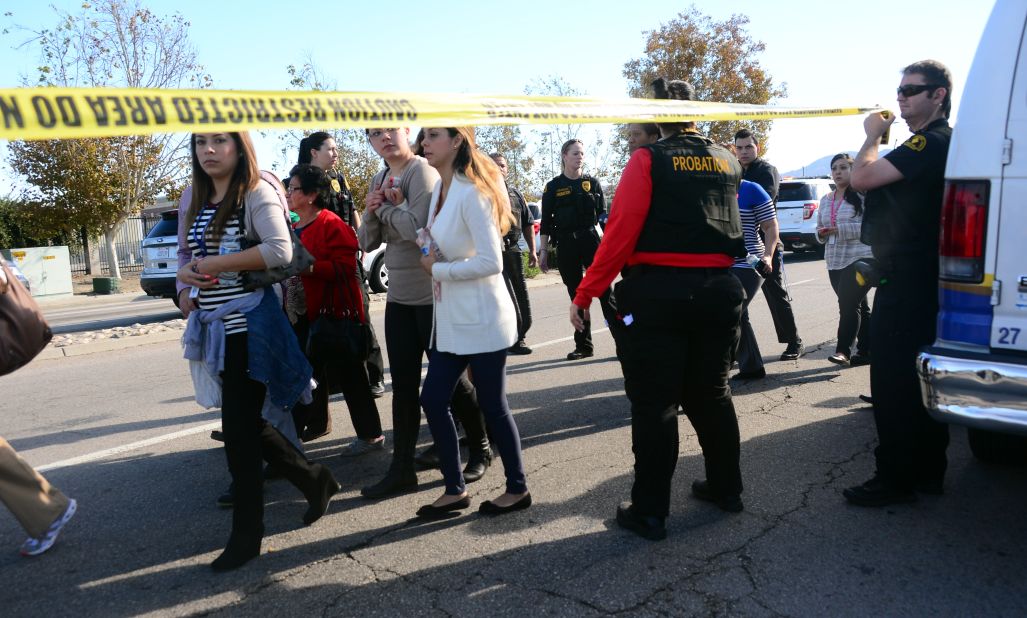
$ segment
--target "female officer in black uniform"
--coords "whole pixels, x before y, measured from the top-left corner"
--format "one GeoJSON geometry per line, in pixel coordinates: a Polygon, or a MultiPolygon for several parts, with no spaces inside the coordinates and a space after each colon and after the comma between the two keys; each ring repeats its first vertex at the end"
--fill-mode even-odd
{"type": "MultiPolygon", "coordinates": [[[[591,265],[600,241],[596,226],[600,217],[606,210],[604,197],[598,179],[583,173],[584,148],[581,140],[571,139],[562,145],[562,174],[546,184],[542,199],[540,267],[543,272],[548,272],[548,247],[551,240],[557,251],[557,264],[562,279],[572,300],[585,270],[591,265]]],[[[593,356],[594,350],[590,329],[590,322],[586,320],[582,329],[574,332],[575,349],[566,356],[569,361],[593,356]]],[[[616,313],[610,301],[610,292],[608,288],[599,298],[602,311],[608,323],[615,319],[616,313]]]]}
{"type": "MultiPolygon", "coordinates": [[[[619,341],[626,393],[631,403],[635,479],[630,502],[621,503],[617,511],[617,524],[651,540],[665,538],[673,472],[679,455],[677,408],[680,403],[698,434],[706,465],[706,479],[693,482],[692,495],[730,512],[742,511],[739,461],[739,432],[727,376],[738,337],[743,295],[741,284],[728,272],[735,258],[746,255],[736,197],[742,171],[733,154],[696,132],[694,123],[660,124],[662,140],[636,150],[624,171],[604,239],[570,306],[570,320],[578,331],[584,328],[592,298],[604,293],[622,267],[624,277],[615,292],[625,334],[619,341]]],[[[694,92],[689,83],[659,79],[652,85],[657,98],[691,100],[694,92]]]]}

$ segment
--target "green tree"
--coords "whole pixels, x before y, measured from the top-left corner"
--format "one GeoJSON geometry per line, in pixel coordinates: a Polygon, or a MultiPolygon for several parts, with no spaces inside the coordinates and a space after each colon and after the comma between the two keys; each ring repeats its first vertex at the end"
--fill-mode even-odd
{"type": "MultiPolygon", "coordinates": [[[[70,141],[14,142],[9,151],[9,164],[33,186],[23,197],[39,216],[38,232],[46,236],[44,224],[55,234],[68,228],[63,218],[75,220],[82,228],[104,234],[112,277],[121,277],[113,241],[120,224],[162,194],[174,194],[185,183],[189,163],[188,138],[177,133],[70,141]],[[84,187],[96,183],[103,183],[103,187],[84,187]]],[[[35,31],[22,45],[38,45],[40,61],[36,83],[41,86],[99,86],[153,88],[208,87],[211,81],[196,61],[196,53],[188,40],[189,23],[179,14],[161,18],[140,4],[139,0],[102,0],[94,4],[84,3],[80,13],[73,14],[54,8],[58,22],[53,28],[35,31]]]]}
{"type": "MultiPolygon", "coordinates": [[[[764,43],[754,40],[747,31],[748,17],[736,14],[723,21],[715,21],[692,5],[688,11],[680,13],[675,19],[651,31],[647,31],[644,55],[625,64],[623,73],[629,82],[629,94],[634,97],[651,97],[650,84],[658,77],[686,80],[693,85],[698,100],[729,103],[766,104],[787,94],[786,84],[778,85],[760,64],[758,58],[765,48],[764,43]]],[[[741,122],[731,121],[699,123],[701,131],[717,142],[731,141],[738,128],[749,127],[761,137],[761,150],[765,153],[771,120],[741,122]]],[[[619,147],[626,155],[626,141],[619,147]]]]}

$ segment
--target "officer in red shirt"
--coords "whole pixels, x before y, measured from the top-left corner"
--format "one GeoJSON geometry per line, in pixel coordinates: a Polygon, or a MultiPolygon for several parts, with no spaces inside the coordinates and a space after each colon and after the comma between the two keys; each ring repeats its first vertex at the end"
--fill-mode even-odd
{"type": "MultiPolygon", "coordinates": [[[[625,336],[619,340],[626,394],[631,403],[635,479],[630,500],[617,508],[617,524],[653,541],[665,538],[672,478],[679,454],[677,410],[680,403],[698,434],[706,465],[706,479],[693,482],[692,495],[730,512],[742,511],[742,484],[739,463],[739,432],[727,377],[738,337],[744,291],[729,271],[736,258],[746,255],[736,197],[742,171],[735,157],[727,150],[696,132],[694,123],[661,123],[662,140],[635,150],[624,171],[603,241],[570,306],[570,321],[580,332],[592,299],[603,294],[619,271],[624,275],[614,290],[625,336]]],[[[695,92],[689,83],[659,79],[652,84],[656,98],[692,100],[695,92]]]]}

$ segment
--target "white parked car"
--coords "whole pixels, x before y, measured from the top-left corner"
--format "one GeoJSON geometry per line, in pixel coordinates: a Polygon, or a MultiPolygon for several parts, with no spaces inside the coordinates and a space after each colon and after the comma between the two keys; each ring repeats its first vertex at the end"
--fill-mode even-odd
{"type": "Polygon", "coordinates": [[[835,186],[829,179],[817,178],[787,178],[780,181],[777,205],[777,214],[780,232],[780,238],[785,249],[791,251],[814,251],[823,257],[824,247],[816,239],[817,212],[821,198],[834,190],[835,186]]]}
{"type": "Polygon", "coordinates": [[[384,262],[386,243],[382,243],[379,247],[372,251],[363,253],[362,262],[363,267],[366,273],[368,283],[372,291],[380,293],[388,291],[388,270],[384,262]]]}

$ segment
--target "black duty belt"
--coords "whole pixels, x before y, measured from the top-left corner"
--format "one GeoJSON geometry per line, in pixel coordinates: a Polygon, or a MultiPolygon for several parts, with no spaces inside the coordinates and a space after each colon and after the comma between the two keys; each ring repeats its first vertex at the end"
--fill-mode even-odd
{"type": "Polygon", "coordinates": [[[700,274],[708,276],[729,274],[729,268],[699,267],[688,267],[661,265],[645,264],[636,264],[638,265],[627,266],[622,269],[622,277],[628,279],[647,274],[666,274],[689,275],[696,275],[700,274]]]}
{"type": "Polygon", "coordinates": [[[556,235],[557,240],[564,240],[569,238],[580,239],[595,235],[595,231],[594,227],[591,227],[571,232],[563,232],[556,235]]]}

